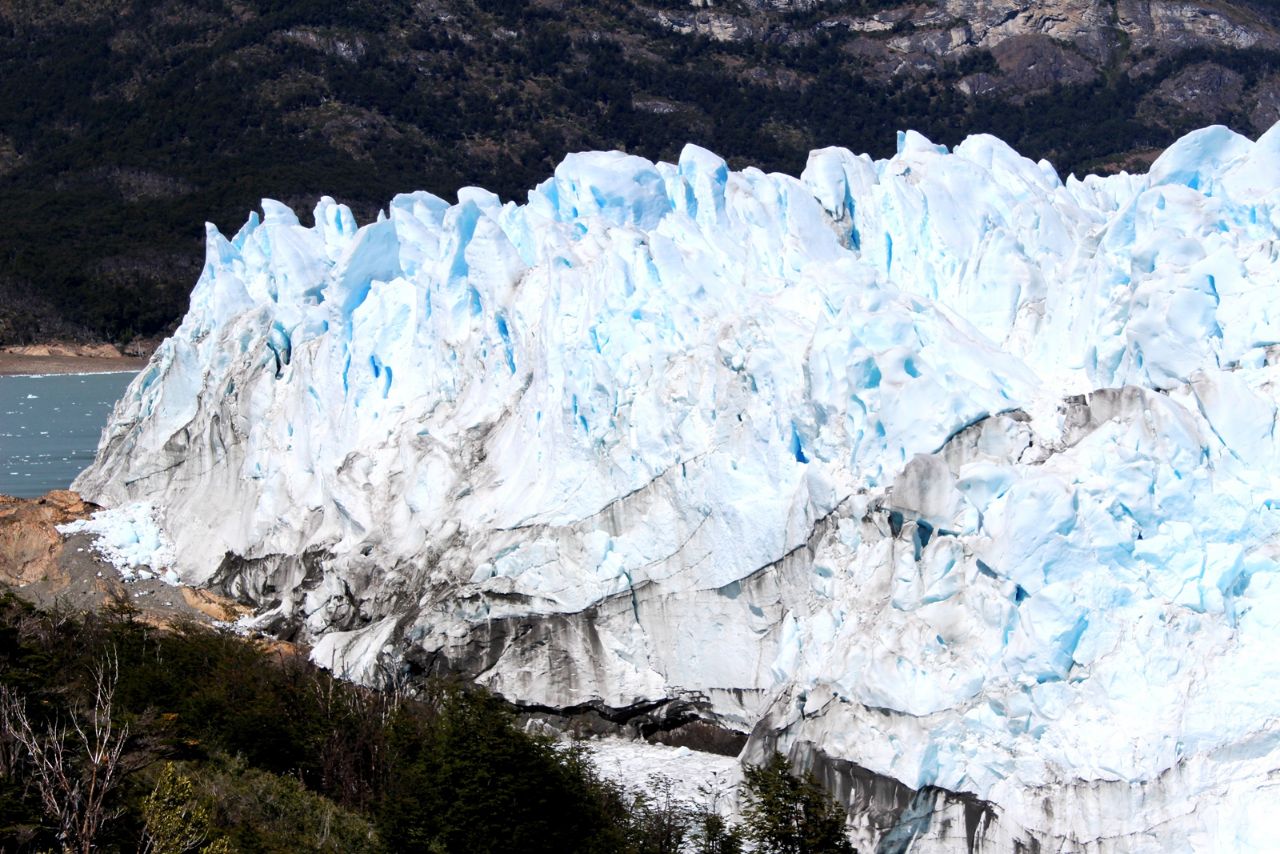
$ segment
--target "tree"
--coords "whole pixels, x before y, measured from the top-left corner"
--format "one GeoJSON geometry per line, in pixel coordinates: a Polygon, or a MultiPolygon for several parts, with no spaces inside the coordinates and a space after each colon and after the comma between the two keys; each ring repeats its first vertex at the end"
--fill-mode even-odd
{"type": "Polygon", "coordinates": [[[755,844],[759,854],[856,854],[845,833],[846,816],[842,807],[823,790],[811,773],[802,778],[792,774],[787,760],[776,751],[764,764],[747,767],[743,784],[745,836],[755,844]]]}
{"type": "Polygon", "coordinates": [[[232,849],[225,838],[213,838],[213,823],[208,809],[196,798],[193,783],[189,778],[179,773],[173,763],[166,764],[154,789],[143,801],[142,808],[146,854],[187,854],[194,851],[203,854],[228,854],[232,849]]]}
{"type": "MultiPolygon", "coordinates": [[[[94,698],[91,710],[71,715],[70,722],[59,720],[40,730],[33,724],[24,700],[6,687],[0,685],[0,741],[19,746],[31,783],[38,794],[45,813],[57,823],[59,840],[65,852],[91,852],[95,846],[95,839],[102,824],[115,816],[107,808],[108,797],[119,784],[124,772],[121,761],[128,736],[128,726],[117,726],[112,719],[115,689],[119,673],[118,660],[112,655],[95,667],[93,672],[94,698]]],[[[12,751],[7,751],[6,765],[14,761],[12,751]]]]}
{"type": "Polygon", "coordinates": [[[492,696],[457,685],[439,685],[427,708],[407,705],[394,712],[389,723],[387,784],[378,807],[378,828],[385,846],[398,852],[525,852],[618,852],[626,849],[627,804],[609,787],[601,784],[581,751],[565,750],[547,738],[535,736],[514,727],[511,714],[492,696]]]}
{"type": "Polygon", "coordinates": [[[730,824],[722,814],[721,799],[729,794],[736,785],[732,785],[716,771],[709,780],[698,787],[700,802],[694,809],[691,818],[691,828],[690,841],[692,854],[742,854],[742,834],[740,829],[730,824]]]}
{"type": "Polygon", "coordinates": [[[742,847],[741,836],[737,828],[731,826],[721,815],[710,809],[700,808],[695,812],[690,840],[694,854],[741,854],[742,847]]]}
{"type": "Polygon", "coordinates": [[[648,779],[649,794],[642,793],[636,796],[631,806],[631,830],[636,854],[678,854],[684,847],[685,841],[689,834],[692,816],[689,806],[676,796],[674,780],[661,774],[651,774],[648,779]]]}

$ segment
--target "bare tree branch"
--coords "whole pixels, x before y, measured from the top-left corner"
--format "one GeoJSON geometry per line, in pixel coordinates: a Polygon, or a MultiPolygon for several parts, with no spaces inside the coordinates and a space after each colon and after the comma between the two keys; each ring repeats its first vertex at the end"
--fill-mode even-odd
{"type": "MultiPolygon", "coordinates": [[[[93,671],[94,695],[92,709],[75,711],[69,721],[58,719],[38,732],[33,724],[24,699],[0,685],[0,762],[7,761],[3,745],[6,741],[20,746],[30,773],[28,778],[38,794],[46,814],[57,823],[59,839],[65,852],[89,853],[101,824],[115,816],[106,811],[107,798],[123,777],[121,763],[129,727],[117,725],[112,718],[115,687],[119,676],[118,658],[113,650],[93,671]]],[[[20,762],[19,752],[15,750],[10,760],[20,762]]]]}

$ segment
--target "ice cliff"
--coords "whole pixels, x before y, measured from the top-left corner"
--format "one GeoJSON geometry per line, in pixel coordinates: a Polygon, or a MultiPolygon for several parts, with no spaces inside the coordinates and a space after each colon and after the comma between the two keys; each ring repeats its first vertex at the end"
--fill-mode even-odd
{"type": "Polygon", "coordinates": [[[1253,142],[1218,126],[1187,135],[1143,174],[1067,180],[984,135],[947,150],[909,132],[885,162],[833,148],[814,152],[800,178],[728,169],[722,159],[691,145],[674,165],[611,152],[570,155],[522,206],[470,187],[452,204],[422,192],[396,197],[378,221],[358,228],[347,208],[324,199],[306,228],[286,206],[268,201],[230,241],[209,226],[206,263],[186,318],[117,405],[93,465],[74,486],[106,506],[149,501],[175,550],[178,574],[269,606],[264,622],[314,639],[318,661],[370,682],[398,671],[461,670],[520,704],[626,710],[669,703],[752,735],[748,757],[774,745],[843,779],[861,843],[891,850],[984,846],[986,850],[1230,850],[1272,840],[1280,799],[1280,448],[1275,433],[1280,321],[1280,127],[1253,142]],[[897,780],[892,810],[849,781],[897,780]]]}

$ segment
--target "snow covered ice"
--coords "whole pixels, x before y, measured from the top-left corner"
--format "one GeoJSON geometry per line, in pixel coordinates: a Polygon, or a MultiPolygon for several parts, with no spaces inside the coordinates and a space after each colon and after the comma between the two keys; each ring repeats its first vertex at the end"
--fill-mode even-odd
{"type": "Polygon", "coordinates": [[[711,811],[726,817],[736,818],[740,814],[737,790],[743,778],[741,766],[735,758],[678,747],[613,738],[583,742],[593,764],[601,776],[634,793],[639,793],[661,804],[665,796],[687,809],[711,811]]]}
{"type": "MultiPolygon", "coordinates": [[[[379,221],[358,228],[347,208],[323,199],[311,228],[271,200],[230,241],[209,226],[207,260],[187,317],[118,403],[93,465],[74,486],[105,506],[150,503],[181,577],[270,605],[263,626],[295,628],[316,640],[317,661],[369,682],[401,667],[459,669],[518,703],[621,708],[674,699],[751,736],[748,759],[775,745],[792,755],[840,759],[924,793],[944,789],[990,804],[977,839],[990,851],[1036,842],[1045,850],[1235,850],[1273,841],[1280,799],[1280,448],[1274,435],[1280,366],[1280,128],[1253,142],[1217,126],[1187,135],[1143,174],[1060,181],[1049,164],[1029,162],[992,137],[973,137],[949,151],[909,132],[884,162],[832,148],[814,152],[800,178],[729,169],[716,155],[690,145],[673,165],[616,153],[571,154],[522,206],[467,187],[453,205],[422,191],[396,197],[379,221]]],[[[942,807],[896,820],[919,851],[964,842],[965,824],[942,807]]],[[[874,845],[886,828],[863,820],[860,844],[874,845]]]]}

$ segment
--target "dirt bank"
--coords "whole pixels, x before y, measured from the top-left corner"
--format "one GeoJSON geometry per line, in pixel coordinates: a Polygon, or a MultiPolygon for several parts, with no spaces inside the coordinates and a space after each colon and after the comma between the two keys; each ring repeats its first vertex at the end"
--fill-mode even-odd
{"type": "Polygon", "coordinates": [[[9,375],[91,373],[141,370],[147,360],[144,355],[125,355],[111,344],[56,343],[0,348],[0,376],[9,375]]]}

